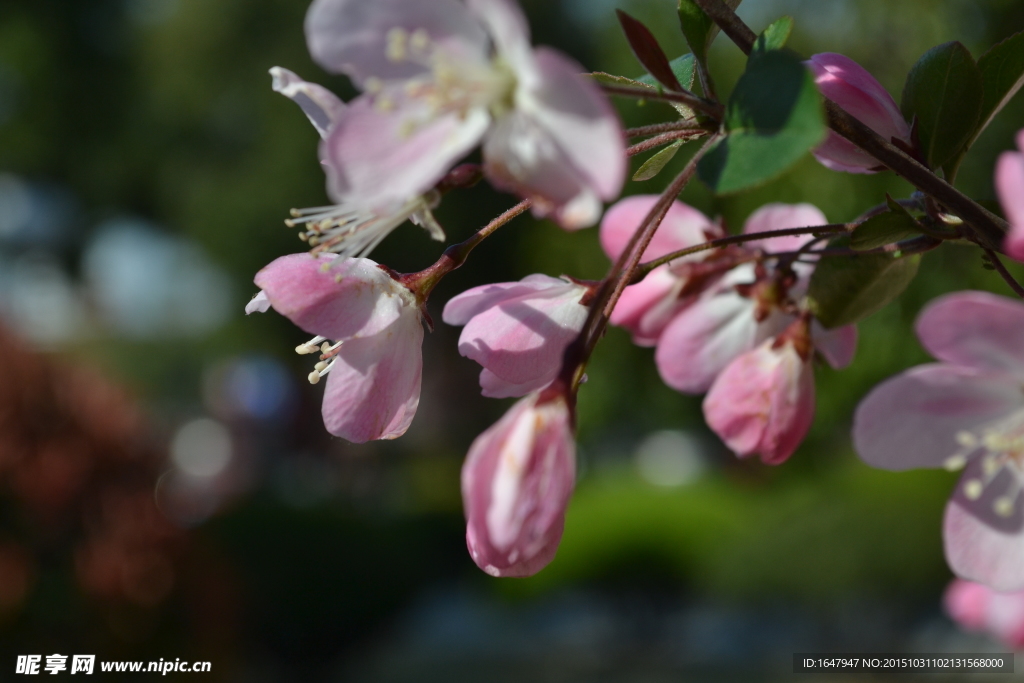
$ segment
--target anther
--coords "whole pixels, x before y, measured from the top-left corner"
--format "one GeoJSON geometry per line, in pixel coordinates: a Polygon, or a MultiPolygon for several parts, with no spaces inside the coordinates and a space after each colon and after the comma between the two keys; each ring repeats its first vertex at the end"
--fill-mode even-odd
{"type": "Polygon", "coordinates": [[[421,28],[417,28],[411,35],[409,42],[410,47],[414,50],[421,52],[426,50],[430,43],[430,39],[425,29],[421,28]]]}
{"type": "Polygon", "coordinates": [[[978,441],[975,435],[968,431],[960,431],[956,433],[955,438],[958,444],[964,447],[972,448],[977,446],[978,441]]]}
{"type": "Polygon", "coordinates": [[[309,374],[307,378],[310,384],[317,384],[320,380],[321,376],[320,376],[319,372],[314,371],[309,374]]]}
{"type": "Polygon", "coordinates": [[[962,455],[955,455],[946,459],[943,466],[949,471],[957,471],[961,469],[966,465],[967,461],[966,457],[962,455]]]}
{"type": "Polygon", "coordinates": [[[998,458],[992,455],[986,455],[982,461],[982,467],[986,476],[991,477],[999,471],[1001,464],[998,458]]]}
{"type": "Polygon", "coordinates": [[[318,373],[323,371],[324,369],[328,367],[328,363],[324,361],[319,361],[314,367],[314,368],[318,373]]]}
{"type": "Polygon", "coordinates": [[[972,479],[964,483],[964,495],[970,500],[977,500],[981,495],[983,491],[983,484],[980,480],[972,479]]]}
{"type": "Polygon", "coordinates": [[[406,58],[407,52],[406,46],[409,37],[407,32],[403,29],[399,27],[394,27],[387,32],[386,37],[386,55],[389,60],[393,62],[401,62],[406,58]]]}
{"type": "Polygon", "coordinates": [[[993,503],[993,510],[999,515],[1003,517],[1010,517],[1013,512],[1013,506],[1014,500],[1007,496],[1003,496],[996,499],[993,503]]]}

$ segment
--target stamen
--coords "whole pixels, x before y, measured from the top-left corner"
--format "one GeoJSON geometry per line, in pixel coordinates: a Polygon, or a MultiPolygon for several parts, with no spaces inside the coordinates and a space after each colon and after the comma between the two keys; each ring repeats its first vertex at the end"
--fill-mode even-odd
{"type": "Polygon", "coordinates": [[[309,383],[314,385],[318,383],[321,377],[320,373],[313,371],[307,377],[309,383]]]}
{"type": "Polygon", "coordinates": [[[409,37],[408,33],[403,29],[399,27],[394,27],[387,32],[386,37],[386,48],[385,52],[388,59],[393,62],[400,62],[406,59],[407,53],[407,44],[409,37]]]}
{"type": "Polygon", "coordinates": [[[417,28],[412,34],[409,40],[409,44],[412,49],[418,52],[424,52],[430,43],[430,37],[424,28],[417,28]]]}
{"type": "Polygon", "coordinates": [[[977,500],[981,495],[983,491],[983,483],[977,479],[971,479],[964,483],[964,495],[970,500],[977,500]]]}
{"type": "Polygon", "coordinates": [[[321,336],[317,336],[309,341],[296,347],[295,352],[300,355],[306,355],[314,353],[319,349],[319,344],[327,338],[321,336]]]}
{"type": "Polygon", "coordinates": [[[957,443],[962,446],[968,448],[975,448],[978,444],[977,437],[972,433],[968,431],[959,431],[955,436],[957,443]]]}
{"type": "Polygon", "coordinates": [[[958,454],[947,458],[943,466],[949,471],[957,471],[963,468],[967,462],[967,458],[963,455],[958,454]]]}
{"type": "Polygon", "coordinates": [[[1003,517],[1010,517],[1013,512],[1014,499],[1008,496],[1003,496],[996,499],[993,503],[993,510],[999,515],[1003,517]]]}

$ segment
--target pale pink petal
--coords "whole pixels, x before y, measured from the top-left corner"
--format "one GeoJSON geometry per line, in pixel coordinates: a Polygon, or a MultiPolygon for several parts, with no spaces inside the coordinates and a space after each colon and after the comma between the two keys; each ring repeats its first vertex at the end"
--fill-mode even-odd
{"type": "Polygon", "coordinates": [[[418,30],[424,31],[433,45],[437,46],[452,59],[466,60],[483,64],[488,58],[489,41],[483,27],[461,2],[452,0],[314,0],[307,13],[305,23],[307,42],[314,61],[330,72],[347,74],[361,85],[369,78],[405,80],[427,73],[430,69],[418,60],[389,58],[387,51],[389,32],[399,28],[409,35],[418,30]]]}
{"type": "Polygon", "coordinates": [[[814,410],[814,381],[811,366],[797,355],[792,343],[785,343],[779,348],[773,348],[774,340],[768,340],[758,348],[736,357],[716,378],[703,403],[704,414],[709,427],[740,457],[758,454],[766,464],[778,464],[788,459],[805,437],[813,420],[814,410]]]}
{"type": "Polygon", "coordinates": [[[984,628],[990,600],[993,594],[990,588],[981,584],[960,579],[954,579],[948,586],[944,594],[943,601],[946,611],[953,620],[963,627],[970,630],[979,630],[984,628]]]}
{"type": "Polygon", "coordinates": [[[344,340],[328,375],[322,410],[325,426],[330,433],[355,443],[361,443],[371,440],[396,438],[405,432],[413,419],[419,402],[421,379],[423,330],[417,311],[409,310],[387,327],[374,334],[344,340]]]}
{"type": "Polygon", "coordinates": [[[939,364],[931,364],[915,367],[880,384],[860,403],[854,416],[853,439],[856,451],[863,460],[874,467],[895,470],[941,466],[961,450],[956,437],[959,432],[972,430],[1005,416],[1024,405],[1024,397],[1017,382],[1008,377],[996,376],[973,369],[939,364]]]}
{"type": "Polygon", "coordinates": [[[519,397],[544,388],[552,382],[557,375],[559,368],[555,367],[545,376],[536,377],[528,381],[517,383],[507,381],[499,377],[484,367],[481,371],[479,377],[482,395],[489,398],[502,398],[519,397]]]}
{"type": "MultiPolygon", "coordinates": [[[[995,186],[1007,219],[1010,224],[1010,231],[1006,239],[1005,248],[1008,255],[1019,261],[1024,261],[1024,154],[1013,152],[1004,152],[998,159],[995,175],[995,186]]],[[[1018,145],[1024,140],[1024,134],[1019,134],[1018,145]]]]}
{"type": "Polygon", "coordinates": [[[829,130],[823,143],[814,149],[812,153],[816,160],[827,168],[834,171],[858,174],[869,174],[884,170],[883,166],[877,159],[837,133],[829,130]]]}
{"type": "Polygon", "coordinates": [[[333,339],[343,339],[358,334],[371,335],[390,326],[402,313],[411,294],[368,259],[344,259],[335,263],[332,257],[315,258],[305,253],[280,257],[257,273],[254,281],[265,293],[275,310],[307,332],[333,339]]]}
{"type": "MultiPolygon", "coordinates": [[[[685,248],[698,245],[721,235],[721,229],[712,223],[703,213],[679,201],[674,201],[643,255],[642,261],[648,261],[685,248]]],[[[600,233],[601,246],[611,260],[617,259],[646,216],[660,198],[656,195],[637,195],[622,199],[607,210],[601,222],[600,233]]],[[[692,260],[704,258],[705,254],[700,254],[685,258],[692,260]]]]}
{"type": "Polygon", "coordinates": [[[610,317],[610,322],[614,325],[626,328],[632,333],[634,343],[643,346],[654,346],[665,327],[680,309],[692,302],[693,298],[680,299],[676,294],[683,282],[664,266],[655,269],[639,283],[625,288],[610,317]]]}
{"type": "MultiPolygon", "coordinates": [[[[779,203],[763,205],[750,216],[744,225],[744,233],[748,234],[793,228],[823,225],[828,223],[827,217],[816,207],[806,203],[792,205],[779,203]]],[[[755,240],[744,244],[752,248],[775,252],[784,252],[797,250],[814,236],[808,234],[755,240]]]]}
{"type": "Polygon", "coordinates": [[[916,324],[917,335],[928,352],[938,359],[950,363],[1024,378],[1024,303],[982,291],[963,291],[943,296],[931,302],[918,317],[916,324]]]}
{"type": "Polygon", "coordinates": [[[814,320],[812,324],[812,339],[816,350],[820,352],[830,366],[836,369],[842,369],[849,365],[852,361],[856,352],[858,336],[856,325],[849,325],[829,330],[822,327],[818,321],[814,320]]]}
{"type": "Polygon", "coordinates": [[[524,72],[529,73],[535,70],[529,28],[526,18],[518,4],[510,0],[467,0],[467,6],[484,25],[495,44],[497,53],[504,58],[521,79],[524,72]]]}
{"type": "Polygon", "coordinates": [[[950,567],[958,576],[985,584],[999,591],[1014,591],[1024,589],[1024,530],[1009,533],[994,528],[969,511],[955,498],[946,505],[943,529],[946,557],[950,567]]]}
{"type": "Polygon", "coordinates": [[[569,409],[562,397],[541,404],[536,393],[517,403],[494,425],[478,437],[471,447],[462,471],[462,491],[467,523],[467,544],[474,562],[489,574],[496,576],[526,576],[537,572],[552,559],[563,530],[565,509],[574,484],[575,470],[575,450],[569,409]]]}
{"type": "Polygon", "coordinates": [[[271,306],[271,302],[264,291],[260,290],[247,304],[245,308],[246,315],[256,312],[266,312],[271,306]]]}
{"type": "Polygon", "coordinates": [[[455,162],[477,144],[490,124],[490,115],[482,108],[471,109],[463,116],[456,112],[438,113],[431,111],[425,98],[410,98],[402,86],[395,86],[375,95],[364,95],[353,100],[322,143],[320,155],[326,167],[329,193],[333,199],[369,208],[404,202],[433,188],[455,162]]]}
{"type": "Polygon", "coordinates": [[[1005,240],[1004,247],[1006,254],[1017,261],[1024,262],[1024,223],[1020,223],[1012,226],[1005,240]]]}
{"type": "Polygon", "coordinates": [[[988,608],[987,621],[988,629],[1001,641],[1013,649],[1019,649],[1024,646],[1024,592],[1020,591],[1006,593],[993,592],[988,608]]]}
{"type": "Polygon", "coordinates": [[[322,138],[326,138],[329,130],[345,109],[344,103],[330,91],[316,84],[304,81],[291,71],[277,66],[270,68],[273,90],[289,98],[299,106],[316,129],[322,138]]]}
{"type": "Polygon", "coordinates": [[[533,274],[518,282],[496,283],[476,287],[461,293],[447,302],[442,314],[442,319],[446,324],[458,326],[465,325],[471,318],[504,301],[535,293],[553,287],[561,287],[567,284],[564,280],[541,274],[533,274]]]}
{"type": "Polygon", "coordinates": [[[584,183],[604,201],[615,199],[621,191],[627,167],[624,136],[618,116],[608,100],[594,82],[582,76],[584,68],[554,49],[540,47],[533,51],[538,75],[537,83],[522,83],[516,94],[516,108],[536,121],[568,158],[570,164],[586,179],[584,183]]]}

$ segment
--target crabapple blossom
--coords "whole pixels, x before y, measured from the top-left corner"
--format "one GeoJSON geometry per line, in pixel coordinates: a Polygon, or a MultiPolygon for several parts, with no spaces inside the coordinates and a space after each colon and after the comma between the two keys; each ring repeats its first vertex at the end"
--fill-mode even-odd
{"type": "Polygon", "coordinates": [[[467,523],[467,545],[474,562],[487,573],[496,576],[529,576],[539,571],[554,558],[563,531],[565,510],[574,486],[575,472],[575,450],[571,411],[564,395],[549,390],[522,398],[495,424],[477,437],[471,446],[462,470],[462,492],[467,523]]]}
{"type": "Polygon", "coordinates": [[[878,385],[860,404],[854,418],[853,440],[858,454],[870,465],[891,470],[943,466],[964,471],[945,510],[944,533],[946,557],[955,574],[1005,592],[1024,589],[1024,502],[1020,493],[1024,477],[1024,304],[984,292],[961,292],[944,296],[930,303],[917,319],[916,332],[923,346],[941,362],[914,367],[878,385]]]}
{"type": "Polygon", "coordinates": [[[308,381],[315,383],[328,374],[322,409],[325,426],[330,433],[355,443],[400,437],[411,423],[419,402],[422,364],[421,347],[423,336],[421,307],[412,293],[369,259],[337,259],[331,254],[315,257],[305,254],[294,254],[278,258],[256,274],[255,282],[262,290],[253,301],[264,297],[272,307],[315,338],[295,349],[300,354],[322,353],[308,381]]]}
{"type": "Polygon", "coordinates": [[[569,230],[593,225],[601,214],[601,201],[613,199],[621,189],[626,168],[624,139],[615,113],[596,85],[583,79],[581,67],[553,49],[531,47],[525,18],[513,0],[374,0],[314,0],[306,17],[306,36],[314,60],[328,71],[347,74],[363,91],[334,123],[321,147],[332,196],[358,197],[363,206],[395,205],[426,194],[456,161],[482,141],[485,170],[494,184],[532,198],[535,214],[550,215],[569,230]]]}
{"type": "Polygon", "coordinates": [[[779,464],[787,459],[802,441],[813,422],[815,397],[809,324],[802,319],[797,321],[779,337],[767,340],[754,349],[738,356],[718,375],[705,398],[703,408],[707,425],[741,458],[758,453],[765,464],[779,464]]]}
{"type": "Polygon", "coordinates": [[[1024,648],[1024,591],[1005,593],[998,592],[985,585],[960,579],[954,579],[946,589],[943,601],[947,614],[962,627],[970,631],[986,631],[1008,646],[1017,649],[1024,648]]]}
{"type": "MultiPolygon", "coordinates": [[[[887,90],[866,70],[850,58],[836,53],[820,53],[812,56],[805,64],[810,68],[821,93],[887,140],[896,139],[911,145],[911,131],[899,108],[887,90]]],[[[829,131],[826,140],[813,151],[815,158],[829,169],[854,173],[872,173],[882,169],[880,162],[851,142],[833,131],[829,131]]]]}
{"type": "Polygon", "coordinates": [[[582,302],[591,290],[588,286],[563,279],[536,274],[528,276],[519,282],[491,284],[471,289],[451,299],[444,308],[443,319],[448,324],[465,326],[459,339],[459,353],[483,365],[480,380],[483,395],[495,398],[521,396],[543,388],[554,380],[560,369],[565,348],[581,331],[589,310],[582,302]]]}
{"type": "Polygon", "coordinates": [[[1010,224],[1010,231],[1005,239],[1004,247],[1007,254],[1018,261],[1024,261],[1024,129],[1017,133],[1017,146],[1020,151],[1004,152],[998,159],[995,176],[995,185],[1007,219],[1010,224]]]}

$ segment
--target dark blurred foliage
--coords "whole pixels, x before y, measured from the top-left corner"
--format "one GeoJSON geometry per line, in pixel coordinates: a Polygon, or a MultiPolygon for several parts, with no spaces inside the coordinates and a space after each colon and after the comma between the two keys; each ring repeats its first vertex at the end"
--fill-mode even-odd
{"type": "MultiPolygon", "coordinates": [[[[918,309],[939,293],[974,287],[1009,294],[971,249],[949,246],[926,256],[920,277],[901,299],[863,323],[857,360],[847,371],[818,370],[818,416],[807,444],[782,468],[735,461],[702,426],[700,399],[677,394],[660,383],[649,350],[634,348],[621,330],[610,329],[591,365],[580,399],[580,479],[558,558],[534,579],[496,581],[476,570],[465,551],[457,475],[467,445],[509,405],[479,398],[476,366],[455,353],[458,330],[440,324],[425,342],[424,396],[412,429],[398,441],[354,446],[328,436],[319,421],[320,387],[305,385],[306,359],[290,352],[304,335],[275,313],[243,317],[253,274],[270,260],[302,246],[282,223],[289,209],[325,202],[315,133],[292,103],[270,91],[269,67],[281,64],[350,98],[350,84],[313,66],[302,39],[305,0],[4,0],[0,5],[0,311],[9,325],[0,342],[0,670],[17,654],[94,653],[105,659],[189,658],[213,661],[212,681],[648,680],[753,680],[786,675],[793,650],[967,650],[992,644],[959,640],[939,612],[937,598],[947,578],[939,532],[942,506],[954,479],[945,472],[887,474],[863,467],[851,452],[847,429],[855,403],[878,381],[927,358],[910,331],[918,309]],[[188,327],[188,313],[216,295],[230,303],[228,312],[188,327]],[[106,235],[127,235],[138,250],[97,257],[106,235]]],[[[898,97],[905,73],[921,53],[939,42],[961,39],[976,55],[1024,26],[1020,0],[746,0],[740,11],[756,30],[786,12],[797,19],[790,46],[804,54],[838,50],[860,61],[898,97]]],[[[613,19],[615,5],[646,21],[672,56],[685,51],[670,0],[527,0],[535,42],[557,45],[589,68],[634,76],[641,73],[613,19]]],[[[446,299],[471,286],[541,272],[599,279],[608,267],[593,230],[572,234],[525,216],[500,231],[439,286],[429,306],[436,322],[446,299]]],[[[695,182],[682,198],[735,230],[766,201],[813,202],[834,222],[853,218],[891,194],[905,197],[911,188],[893,175],[855,176],[831,173],[808,158],[785,176],[753,192],[717,199],[695,182]]],[[[991,168],[1024,120],[1024,100],[1017,98],[995,121],[964,164],[957,184],[980,199],[992,200],[991,168]]],[[[481,186],[449,195],[437,214],[452,241],[460,240],[515,201],[481,186]]],[[[403,273],[428,266],[443,249],[418,229],[404,225],[373,256],[403,273]]],[[[720,91],[726,94],[744,66],[741,53],[721,37],[711,53],[720,91]]],[[[665,120],[670,108],[618,102],[627,126],[665,120]]],[[[627,185],[627,193],[656,192],[687,156],[682,153],[659,179],[627,185]]]]}

